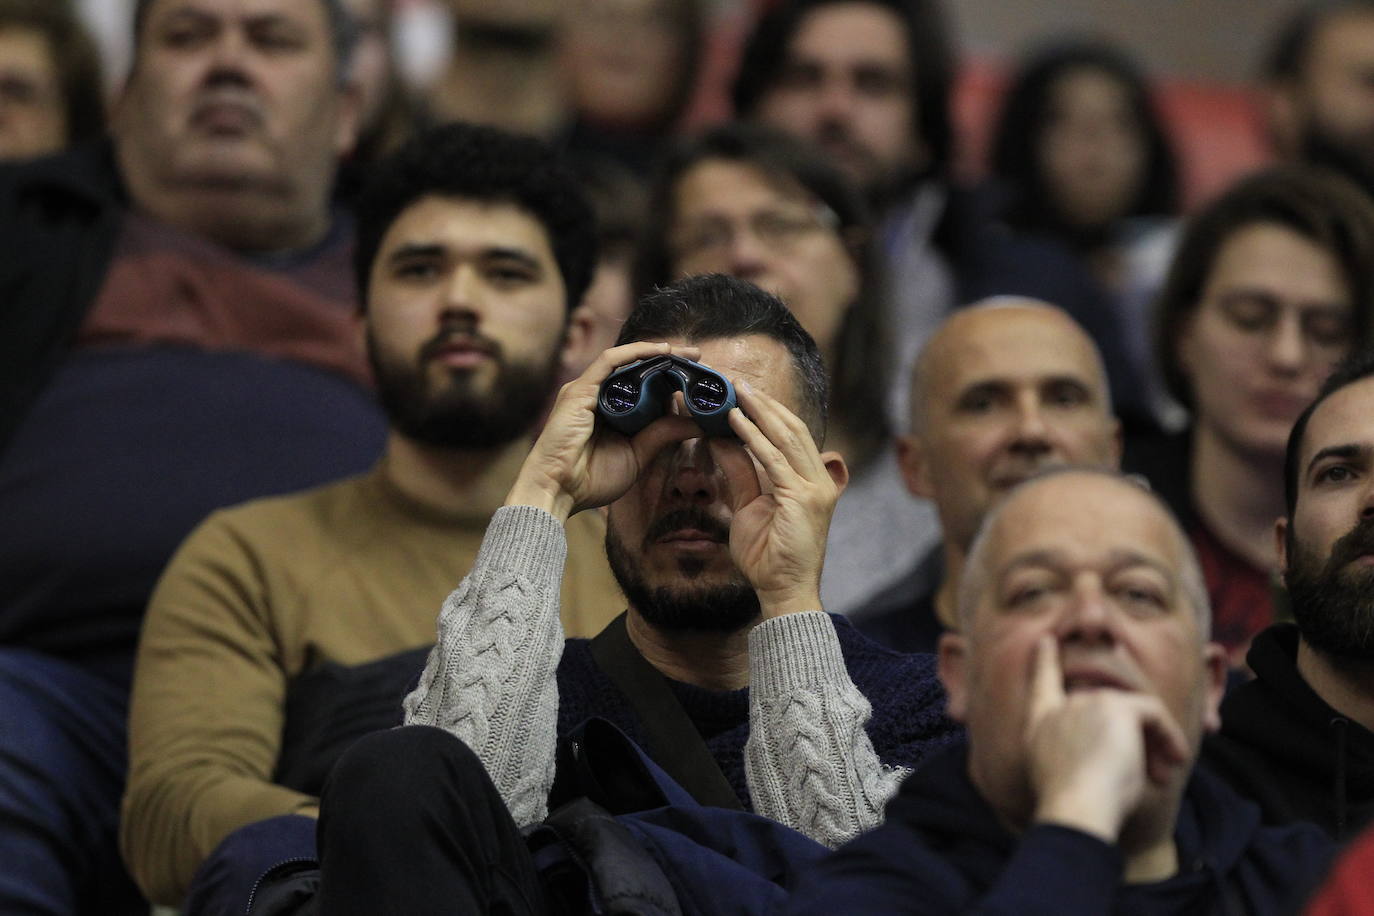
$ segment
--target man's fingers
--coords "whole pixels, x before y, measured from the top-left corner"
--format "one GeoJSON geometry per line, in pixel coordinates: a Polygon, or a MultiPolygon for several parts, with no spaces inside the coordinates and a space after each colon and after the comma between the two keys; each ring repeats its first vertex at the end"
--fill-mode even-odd
{"type": "Polygon", "coordinates": [[[732,429],[762,467],[774,487],[786,485],[796,473],[783,454],[769,439],[753,420],[744,414],[742,409],[731,410],[728,418],[732,429]]]}
{"type": "Polygon", "coordinates": [[[700,348],[695,346],[675,346],[664,342],[638,341],[610,348],[602,352],[588,367],[575,383],[580,387],[584,385],[598,386],[616,369],[642,359],[671,354],[694,360],[700,355],[700,348]]]}
{"type": "Polygon", "coordinates": [[[789,467],[809,480],[815,481],[826,475],[824,463],[806,424],[783,404],[765,393],[752,388],[746,381],[735,382],[738,401],[746,418],[752,422],[778,451],[789,467]]]}
{"type": "Polygon", "coordinates": [[[1052,634],[1046,634],[1040,638],[1037,645],[1031,682],[1028,708],[1030,721],[1034,722],[1047,713],[1063,705],[1065,698],[1062,669],[1060,664],[1057,639],[1052,634]]]}
{"type": "Polygon", "coordinates": [[[1178,767],[1186,764],[1191,753],[1185,733],[1175,719],[1157,698],[1142,698],[1140,717],[1145,747],[1147,774],[1151,782],[1157,785],[1167,784],[1178,767]]]}

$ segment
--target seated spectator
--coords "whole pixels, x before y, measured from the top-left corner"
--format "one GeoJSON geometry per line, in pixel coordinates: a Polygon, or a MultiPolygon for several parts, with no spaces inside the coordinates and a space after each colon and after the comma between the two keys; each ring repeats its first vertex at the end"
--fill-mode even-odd
{"type": "Polygon", "coordinates": [[[705,14],[701,0],[574,0],[563,5],[561,64],[566,82],[571,121],[562,134],[562,142],[570,152],[610,157],[639,176],[646,175],[672,131],[677,127],[696,89],[705,36],[705,14]]]}
{"type": "Polygon", "coordinates": [[[1186,536],[1160,501],[1137,483],[1112,472],[1079,470],[1049,472],[1012,492],[987,516],[969,554],[959,592],[960,633],[942,637],[939,658],[951,715],[967,726],[968,744],[933,757],[908,779],[887,810],[886,822],[815,865],[791,899],[790,913],[1011,913],[1288,914],[1320,877],[1331,852],[1331,842],[1312,826],[1261,827],[1257,809],[1194,763],[1203,732],[1215,729],[1228,665],[1223,648],[1210,642],[1206,591],[1186,536]]]}
{"type": "MultiPolygon", "coordinates": [[[[1004,202],[999,215],[1014,231],[1056,239],[1083,260],[1113,304],[1139,376],[1154,376],[1149,347],[1149,306],[1163,279],[1174,240],[1174,220],[1179,212],[1179,181],[1174,154],[1144,77],[1135,64],[1109,44],[1055,43],[1028,56],[1010,81],[993,134],[990,168],[1004,202]]],[[[1164,415],[1162,400],[1155,413],[1164,415]]]]}
{"type": "Polygon", "coordinates": [[[137,4],[134,66],[113,117],[113,140],[0,170],[0,423],[0,732],[0,862],[25,864],[0,868],[0,912],[145,911],[119,861],[115,827],[125,774],[127,695],[137,633],[154,583],[178,544],[214,508],[269,494],[291,491],[364,470],[378,459],[386,433],[358,342],[350,268],[351,220],[329,205],[336,162],[353,138],[353,97],[347,86],[347,28],[338,0],[258,0],[249,6],[227,0],[144,0],[137,4]]]}
{"type": "MultiPolygon", "coordinates": [[[[391,426],[385,458],[367,475],[218,512],[197,528],[170,563],[152,599],[143,631],[131,703],[130,772],[120,833],[131,872],[152,901],[179,905],[205,859],[186,912],[221,912],[210,903],[226,873],[266,871],[280,845],[303,832],[306,842],[291,854],[313,856],[313,820],[281,816],[314,812],[325,775],[340,752],[363,733],[400,724],[400,705],[435,639],[433,610],[451,589],[454,571],[470,568],[487,522],[514,478],[554,389],[572,308],[589,282],[596,249],[591,210],[573,188],[574,178],[541,143],[483,128],[452,124],[423,134],[377,171],[358,206],[358,278],[371,364],[391,426]],[[250,832],[211,855],[224,838],[250,823],[250,832]]],[[[611,619],[622,599],[601,552],[601,517],[583,512],[567,526],[571,561],[562,585],[564,631],[589,637],[611,619]]]]}
{"type": "Polygon", "coordinates": [[[1141,386],[1133,374],[1117,320],[1088,271],[1058,242],[1013,235],[991,222],[985,196],[958,184],[950,174],[954,136],[949,111],[955,65],[939,0],[787,0],[772,5],[746,42],[733,91],[736,116],[765,123],[816,145],[863,190],[875,208],[885,319],[896,355],[896,383],[891,415],[900,430],[908,415],[908,372],[922,344],[953,307],[995,295],[1020,295],[1057,303],[1087,329],[1105,356],[1114,394],[1130,406],[1141,386]]]}
{"type": "Polygon", "coordinates": [[[1264,172],[1242,181],[1195,216],[1185,230],[1157,305],[1156,350],[1170,394],[1192,412],[1188,428],[1172,437],[1128,439],[1124,466],[1145,475],[1178,515],[1202,563],[1213,611],[1213,638],[1225,645],[1235,666],[1242,665],[1251,637],[1276,619],[1272,521],[1283,513],[1281,481],[1285,446],[1292,423],[1313,397],[1333,365],[1374,331],[1374,209],[1359,191],[1337,176],[1290,167],[1264,172]]]}
{"type": "Polygon", "coordinates": [[[872,638],[902,652],[935,652],[942,632],[957,628],[957,590],[969,547],[985,514],[1006,492],[1044,468],[1067,464],[1115,468],[1120,458],[1120,426],[1111,413],[1104,368],[1091,339],[1066,313],[1045,303],[1008,298],[971,306],[952,315],[925,345],[914,376],[912,431],[897,441],[905,484],[915,496],[934,502],[945,538],[899,579],[853,615],[855,626],[872,638]]]}
{"type": "Polygon", "coordinates": [[[1374,196],[1374,103],[1365,77],[1374,66],[1374,3],[1369,0],[1304,0],[1293,5],[1290,15],[1279,27],[1263,67],[1262,81],[1269,107],[1269,135],[1281,160],[1333,169],[1374,196]]]}
{"type": "Polygon", "coordinates": [[[636,272],[636,287],[641,293],[678,277],[721,272],[752,282],[780,297],[815,340],[830,371],[833,413],[825,444],[845,456],[851,479],[832,519],[822,591],[823,606],[834,612],[849,612],[901,570],[908,568],[937,537],[934,512],[904,491],[884,410],[886,394],[893,383],[885,355],[891,344],[882,321],[869,243],[871,228],[866,207],[839,172],[788,136],[759,126],[736,125],[719,128],[674,150],[650,190],[649,219],[636,272]]]}
{"type": "MultiPolygon", "coordinates": [[[[560,781],[579,770],[608,781],[597,794],[611,813],[575,819],[571,835],[604,829],[621,839],[610,858],[620,891],[655,878],[666,907],[685,912],[764,912],[780,903],[786,885],[828,847],[872,827],[907,769],[953,736],[936,710],[930,657],[888,653],[818,609],[826,521],[846,477],[842,456],[821,450],[827,388],[816,346],[778,300],[738,280],[711,275],[682,281],[642,299],[615,347],[562,391],[552,415],[487,533],[474,570],[443,606],[439,642],[406,706],[406,723],[440,728],[406,728],[365,737],[339,761],[321,799],[322,913],[374,913],[389,908],[410,914],[500,911],[500,898],[512,893],[525,901],[516,911],[542,912],[545,895],[562,900],[569,882],[546,888],[516,828],[544,821],[554,785],[556,742],[589,717],[609,719],[649,753],[639,764],[632,748],[618,771],[596,767],[597,721],[584,726],[575,755],[558,766],[560,781]],[[694,421],[674,411],[628,439],[592,423],[599,383],[617,366],[668,353],[699,360],[732,378],[740,409],[729,413],[730,430],[742,441],[704,437],[694,421]],[[563,524],[573,512],[608,503],[607,555],[630,603],[627,613],[593,641],[563,640],[555,587],[562,564],[563,524]],[[695,806],[681,788],[660,782],[632,793],[651,761],[715,807],[695,806]]],[[[581,868],[572,877],[571,913],[587,911],[581,868]]]]}
{"type": "Polygon", "coordinates": [[[1286,507],[1275,532],[1279,558],[1294,623],[1278,623],[1258,635],[1246,658],[1256,678],[1231,690],[1222,706],[1223,728],[1205,747],[1204,760],[1243,793],[1258,801],[1268,822],[1312,821],[1340,840],[1374,822],[1374,691],[1367,676],[1374,654],[1374,585],[1367,556],[1374,548],[1370,483],[1374,460],[1374,359],[1366,351],[1336,370],[1291,429],[1284,473],[1286,507]]]}
{"type": "Polygon", "coordinates": [[[427,87],[422,103],[431,122],[468,121],[547,138],[553,137],[566,121],[568,100],[558,59],[561,30],[560,2],[552,0],[442,0],[450,11],[452,25],[449,58],[441,74],[427,87]]]}
{"type": "Polygon", "coordinates": [[[0,160],[25,160],[54,153],[70,145],[96,140],[103,134],[105,123],[101,68],[98,50],[67,0],[0,0],[0,160]]]}

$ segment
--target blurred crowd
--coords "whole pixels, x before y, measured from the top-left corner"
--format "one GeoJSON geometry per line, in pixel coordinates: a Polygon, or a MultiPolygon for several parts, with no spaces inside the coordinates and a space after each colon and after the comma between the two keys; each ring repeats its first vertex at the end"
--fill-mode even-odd
{"type": "MultiPolygon", "coordinates": [[[[982,899],[1075,912],[1296,912],[1374,811],[1374,457],[1374,2],[1296,0],[1246,87],[1215,87],[1256,133],[1229,139],[1164,106],[1137,48],[1091,35],[1048,34],[999,72],[976,131],[954,117],[969,68],[939,0],[137,0],[104,8],[68,0],[0,0],[0,864],[0,913],[147,913],[150,901],[193,913],[310,911],[252,901],[260,884],[297,887],[320,842],[338,851],[359,834],[447,850],[459,840],[386,824],[338,799],[370,792],[398,755],[468,772],[449,745],[375,745],[332,785],[334,762],[364,736],[405,720],[461,737],[522,829],[552,816],[544,800],[522,821],[519,793],[558,794],[570,764],[552,750],[587,714],[607,717],[696,797],[636,698],[599,654],[615,632],[687,711],[735,804],[837,851],[787,907],[882,913],[928,895],[951,913],[982,899]],[[618,456],[632,471],[617,490],[590,399],[612,369],[650,354],[646,340],[733,377],[749,466],[677,429],[684,407],[637,435],[618,456]],[[818,693],[811,743],[852,786],[764,791],[811,757],[765,757],[757,698],[770,665],[794,678],[849,673],[818,693]],[[1266,152],[1202,194],[1178,151],[1207,141],[1266,152]],[[929,812],[963,792],[991,813],[959,828],[1007,835],[973,851],[929,812]],[[1064,867],[1099,853],[1035,831],[1048,824],[1112,848],[1101,899],[1064,867]],[[776,559],[736,543],[765,500],[776,559]],[[1231,871],[1191,807],[1225,814],[1231,871]],[[825,633],[767,629],[802,602],[825,633]],[[1207,891],[1181,886],[1186,851],[1215,870],[1207,891]],[[547,729],[549,784],[521,782],[544,765],[525,721],[547,729]],[[521,506],[562,522],[552,548],[521,506]],[[833,795],[853,828],[818,827],[833,795]],[[1080,645],[1122,662],[1073,668],[1080,645]],[[969,867],[945,881],[931,849],[969,867]],[[491,648],[537,624],[548,639],[491,648]],[[1029,566],[1037,584],[995,606],[1029,566]],[[829,499],[790,517],[795,492],[829,499]],[[748,610],[700,625],[702,606],[748,610]],[[718,572],[735,590],[693,591],[718,572]]],[[[1367,836],[1310,905],[1316,914],[1368,912],[1374,893],[1367,836]]],[[[322,881],[413,899],[360,863],[378,855],[404,886],[407,864],[434,864],[401,845],[327,865],[322,881]]],[[[321,912],[382,912],[339,890],[321,912]]],[[[385,780],[389,792],[439,780],[419,768],[385,780]]]]}

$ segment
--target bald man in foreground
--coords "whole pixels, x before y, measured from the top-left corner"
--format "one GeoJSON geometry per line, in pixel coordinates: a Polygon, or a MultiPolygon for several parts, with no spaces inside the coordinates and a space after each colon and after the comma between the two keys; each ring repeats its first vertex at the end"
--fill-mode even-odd
{"type": "Polygon", "coordinates": [[[955,588],[972,538],[987,510],[1011,488],[1046,467],[1073,464],[1116,469],[1120,458],[1120,426],[1113,416],[1102,359],[1089,336],[1063,310],[1036,300],[1003,297],[984,301],[957,312],[943,323],[923,348],[913,373],[911,433],[899,440],[899,458],[908,489],[915,495],[935,502],[945,538],[914,570],[851,616],[855,625],[873,639],[905,652],[934,652],[941,633],[955,626],[955,588]]]}
{"type": "Polygon", "coordinates": [[[789,912],[801,914],[865,913],[1154,914],[1241,913],[1259,916],[1292,912],[1323,872],[1333,845],[1311,824],[1280,828],[1261,827],[1258,808],[1194,765],[1203,732],[1217,729],[1227,666],[1224,648],[1208,641],[1210,614],[1203,577],[1188,540],[1162,501],[1134,481],[1109,470],[1052,470],[1013,489],[988,515],[969,549],[958,595],[960,631],[940,639],[939,669],[952,717],[967,726],[968,744],[934,756],[914,773],[886,809],[886,822],[818,863],[791,899],[789,912]]]}

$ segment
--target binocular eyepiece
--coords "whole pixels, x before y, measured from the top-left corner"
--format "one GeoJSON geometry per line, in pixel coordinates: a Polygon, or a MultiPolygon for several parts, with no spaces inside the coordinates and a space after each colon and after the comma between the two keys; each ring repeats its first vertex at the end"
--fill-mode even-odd
{"type": "Polygon", "coordinates": [[[673,392],[681,390],[690,415],[708,437],[734,437],[728,423],[728,413],[736,404],[735,392],[730,382],[721,374],[696,362],[670,354],[638,361],[615,370],[601,385],[597,405],[597,413],[610,427],[627,436],[634,435],[666,411],[673,392]]]}

